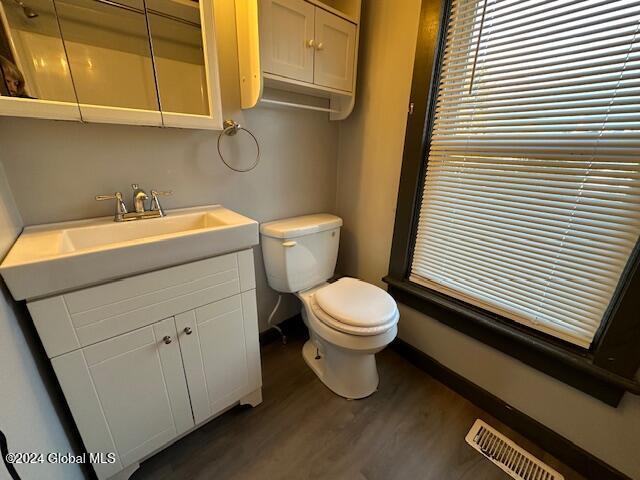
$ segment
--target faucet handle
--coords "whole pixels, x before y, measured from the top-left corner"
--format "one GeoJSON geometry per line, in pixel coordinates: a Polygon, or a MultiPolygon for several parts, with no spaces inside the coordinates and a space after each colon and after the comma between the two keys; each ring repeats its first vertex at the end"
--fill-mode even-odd
{"type": "Polygon", "coordinates": [[[173,194],[173,191],[163,191],[151,190],[151,201],[150,210],[159,212],[161,217],[165,216],[164,211],[159,201],[158,196],[169,196],[173,194]]]}
{"type": "Polygon", "coordinates": [[[123,221],[124,215],[128,212],[122,196],[121,192],[116,192],[112,195],[99,195],[95,196],[95,201],[116,200],[114,219],[115,222],[123,221]]]}
{"type": "Polygon", "coordinates": [[[171,190],[167,191],[163,191],[151,190],[151,193],[152,197],[163,196],[169,196],[173,195],[173,191],[171,190]]]}
{"type": "Polygon", "coordinates": [[[122,198],[122,194],[119,192],[117,192],[111,195],[96,195],[95,198],[96,201],[102,201],[116,199],[122,198]]]}

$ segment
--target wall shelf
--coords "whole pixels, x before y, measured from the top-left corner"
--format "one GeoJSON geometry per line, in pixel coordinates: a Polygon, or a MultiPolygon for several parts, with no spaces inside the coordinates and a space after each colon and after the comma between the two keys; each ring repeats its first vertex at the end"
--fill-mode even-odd
{"type": "Polygon", "coordinates": [[[310,105],[300,103],[290,102],[283,101],[265,98],[261,98],[260,101],[261,104],[273,105],[303,109],[339,114],[341,111],[329,108],[310,105]]]}

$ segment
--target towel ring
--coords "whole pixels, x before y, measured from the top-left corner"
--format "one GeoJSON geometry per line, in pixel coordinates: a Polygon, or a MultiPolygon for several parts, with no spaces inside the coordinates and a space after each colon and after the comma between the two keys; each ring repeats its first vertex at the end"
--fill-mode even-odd
{"type": "Polygon", "coordinates": [[[257,139],[253,133],[233,120],[224,120],[222,132],[218,135],[217,148],[218,152],[223,163],[230,169],[237,172],[247,172],[253,169],[258,165],[260,158],[260,146],[257,139]],[[253,139],[256,145],[257,151],[255,162],[248,168],[244,169],[240,169],[233,167],[225,160],[221,150],[221,139],[225,136],[235,136],[239,130],[242,130],[249,134],[253,139]]]}

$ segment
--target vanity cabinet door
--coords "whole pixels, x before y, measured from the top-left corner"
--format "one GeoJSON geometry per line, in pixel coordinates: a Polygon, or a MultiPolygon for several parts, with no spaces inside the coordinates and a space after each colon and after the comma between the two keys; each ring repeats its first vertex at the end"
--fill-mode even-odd
{"type": "Polygon", "coordinates": [[[313,83],[314,67],[314,50],[310,42],[314,37],[314,6],[302,0],[262,0],[260,4],[260,33],[262,48],[262,59],[264,71],[270,73],[309,83],[313,83]]]}
{"type": "Polygon", "coordinates": [[[176,322],[196,425],[200,423],[236,402],[244,396],[261,387],[261,378],[255,289],[245,292],[176,316],[176,322]]]}
{"type": "Polygon", "coordinates": [[[316,50],[314,64],[314,84],[351,92],[353,88],[354,65],[355,61],[356,27],[351,23],[319,8],[315,8],[315,34],[316,50]]]}
{"type": "Polygon", "coordinates": [[[194,425],[174,319],[170,318],[152,325],[55,358],[52,362],[88,452],[116,452],[119,461],[114,465],[96,464],[95,468],[100,478],[105,478],[138,461],[186,431],[194,425]]]}

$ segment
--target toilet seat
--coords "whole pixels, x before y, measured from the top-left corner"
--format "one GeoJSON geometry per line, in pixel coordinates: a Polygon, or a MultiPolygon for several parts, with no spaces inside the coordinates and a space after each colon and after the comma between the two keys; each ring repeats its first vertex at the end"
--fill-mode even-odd
{"type": "Polygon", "coordinates": [[[311,304],[312,309],[317,318],[330,327],[341,332],[354,335],[365,336],[376,335],[387,331],[397,323],[399,315],[396,303],[388,293],[378,287],[353,278],[345,277],[314,292],[311,304]]]}

